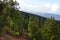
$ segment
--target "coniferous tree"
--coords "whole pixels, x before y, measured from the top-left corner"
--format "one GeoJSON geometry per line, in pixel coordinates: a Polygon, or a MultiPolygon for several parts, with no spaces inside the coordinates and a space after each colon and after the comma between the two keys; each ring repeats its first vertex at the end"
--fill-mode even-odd
{"type": "MultiPolygon", "coordinates": [[[[41,35],[43,39],[43,40],[56,40],[57,38],[55,39],[56,35],[59,35],[54,33],[58,32],[56,31],[60,31],[58,29],[59,27],[54,18],[49,18],[51,19],[47,19],[47,20],[43,26],[42,28],[41,26],[41,35]]],[[[58,40],[59,40],[60,39],[58,39],[58,40]]]]}
{"type": "Polygon", "coordinates": [[[33,17],[35,16],[30,15],[28,25],[28,31],[29,37],[33,38],[31,40],[35,38],[36,35],[35,34],[39,29],[38,25],[39,27],[38,23],[39,25],[38,17],[33,17]]]}
{"type": "Polygon", "coordinates": [[[11,17],[11,13],[12,15],[14,13],[16,9],[15,5],[17,5],[17,2],[12,0],[0,0],[0,5],[1,5],[0,9],[1,7],[0,12],[1,10],[0,15],[1,13],[0,18],[1,23],[0,24],[1,24],[0,27],[1,29],[0,30],[2,30],[2,32],[6,31],[7,30],[11,30],[11,26],[12,27],[14,23],[11,17]]]}

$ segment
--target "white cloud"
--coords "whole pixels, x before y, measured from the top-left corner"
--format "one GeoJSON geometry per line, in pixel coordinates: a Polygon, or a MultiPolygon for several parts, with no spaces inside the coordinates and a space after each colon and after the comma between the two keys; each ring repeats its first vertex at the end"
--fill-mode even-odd
{"type": "Polygon", "coordinates": [[[57,12],[59,8],[59,5],[57,4],[53,4],[51,8],[52,13],[53,12],[57,12]]]}
{"type": "Polygon", "coordinates": [[[20,10],[27,11],[27,12],[31,12],[38,11],[38,9],[39,7],[35,5],[30,4],[26,4],[25,0],[17,0],[18,3],[20,3],[20,8],[21,6],[20,10]]]}
{"type": "Polygon", "coordinates": [[[21,10],[29,12],[29,11],[32,12],[42,12],[55,13],[60,11],[60,9],[59,4],[55,3],[54,4],[48,3],[46,3],[42,5],[36,5],[30,4],[26,4],[25,0],[18,0],[16,1],[20,3],[21,10]]]}
{"type": "Polygon", "coordinates": [[[40,11],[43,12],[49,12],[51,7],[52,6],[48,3],[44,4],[44,5],[40,7],[40,11]]]}
{"type": "Polygon", "coordinates": [[[50,8],[50,3],[46,3],[45,5],[44,3],[44,7],[50,8]]]}
{"type": "Polygon", "coordinates": [[[58,4],[53,4],[47,3],[43,5],[40,9],[41,13],[42,12],[54,13],[60,11],[60,8],[58,4]]]}
{"type": "Polygon", "coordinates": [[[17,1],[21,6],[24,5],[24,0],[17,0],[17,1]]]}

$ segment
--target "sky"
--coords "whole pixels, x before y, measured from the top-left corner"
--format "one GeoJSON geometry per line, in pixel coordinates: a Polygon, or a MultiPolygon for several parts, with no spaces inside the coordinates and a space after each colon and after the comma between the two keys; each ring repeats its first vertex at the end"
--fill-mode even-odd
{"type": "Polygon", "coordinates": [[[48,13],[59,14],[60,16],[60,0],[17,0],[17,1],[20,5],[19,6],[21,7],[20,10],[28,12],[37,13],[41,12],[44,13],[48,13]]]}

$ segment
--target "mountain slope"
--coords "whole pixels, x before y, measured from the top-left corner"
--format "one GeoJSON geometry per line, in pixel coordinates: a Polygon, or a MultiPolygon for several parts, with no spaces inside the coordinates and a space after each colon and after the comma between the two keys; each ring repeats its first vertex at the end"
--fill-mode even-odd
{"type": "MultiPolygon", "coordinates": [[[[10,16],[11,19],[9,20],[9,22],[11,26],[5,26],[2,28],[0,30],[2,30],[1,33],[7,33],[5,35],[3,34],[0,36],[0,39],[7,40],[7,38],[9,39],[11,39],[11,40],[14,39],[15,40],[16,39],[17,40],[18,39],[18,40],[23,40],[23,39],[25,40],[25,37],[28,38],[26,40],[31,39],[32,40],[33,38],[36,38],[37,40],[42,40],[43,39],[41,35],[41,31],[43,31],[43,30],[39,30],[42,29],[42,28],[45,29],[43,26],[44,26],[44,24],[46,24],[46,29],[47,27],[51,27],[51,25],[50,24],[52,24],[53,26],[52,27],[55,27],[55,25],[53,25],[53,23],[58,23],[56,25],[58,24],[59,27],[60,27],[60,21],[56,21],[54,19],[52,20],[52,19],[51,20],[48,20],[49,19],[42,16],[39,16],[39,15],[34,15],[35,14],[27,13],[27,12],[23,12],[23,11],[16,11],[16,12],[14,12],[13,14],[11,14],[11,16],[10,16]],[[48,24],[45,23],[45,22],[48,22],[48,24]],[[10,35],[9,38],[7,36],[10,35]],[[14,37],[11,39],[11,37],[14,37]],[[23,39],[20,39],[20,38],[23,38],[23,39]],[[47,26],[49,24],[49,26],[47,26]],[[6,30],[5,28],[7,28],[6,30]],[[31,33],[31,35],[29,35],[31,33]],[[28,36],[26,37],[26,35],[28,36]],[[15,36],[17,37],[15,38],[15,36]],[[8,31],[8,30],[10,30],[8,31]],[[11,35],[13,35],[11,36],[11,35]],[[17,13],[16,13],[17,12],[17,13]],[[47,20],[48,20],[48,21],[47,20]],[[3,30],[2,29],[3,29],[3,30]],[[3,32],[4,31],[4,32],[3,32]],[[21,35],[22,34],[22,35],[21,35]],[[20,35],[21,35],[21,36],[20,35]],[[24,36],[23,35],[24,35],[24,36]],[[5,38],[5,39],[4,39],[5,38]]],[[[56,31],[54,33],[56,33],[56,31]]],[[[52,34],[52,31],[51,31],[52,34]]],[[[0,25],[2,25],[0,24],[0,25]]],[[[46,34],[44,33],[44,34],[46,34]]],[[[7,22],[7,21],[6,21],[7,22]]],[[[4,24],[3,24],[4,25],[4,24]]],[[[6,24],[5,24],[6,25],[6,24]]],[[[8,25],[8,24],[7,24],[8,25]]],[[[0,26],[1,27],[1,26],[0,26]]],[[[55,30],[55,29],[54,29],[55,30]]],[[[60,29],[59,29],[60,30],[60,29]]],[[[57,31],[58,32],[58,31],[57,31]]],[[[49,35],[48,35],[49,36],[49,35]]]]}
{"type": "Polygon", "coordinates": [[[34,13],[30,13],[21,11],[18,12],[20,12],[24,15],[26,15],[24,16],[28,19],[30,15],[38,17],[40,21],[42,18],[42,20],[46,20],[51,17],[54,17],[58,25],[59,24],[60,26],[60,15],[53,14],[47,13],[39,13],[39,15],[35,13],[34,15],[34,13]]]}
{"type": "Polygon", "coordinates": [[[53,17],[57,20],[60,20],[60,15],[48,13],[39,13],[39,15],[47,18],[53,17]]]}

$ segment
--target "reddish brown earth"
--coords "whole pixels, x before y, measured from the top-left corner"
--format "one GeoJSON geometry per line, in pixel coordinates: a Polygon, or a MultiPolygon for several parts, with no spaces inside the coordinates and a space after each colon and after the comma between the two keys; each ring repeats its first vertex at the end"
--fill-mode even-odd
{"type": "Polygon", "coordinates": [[[0,35],[0,40],[28,40],[28,35],[26,34],[21,34],[21,35],[16,37],[8,33],[9,34],[4,33],[1,37],[0,35]]]}

